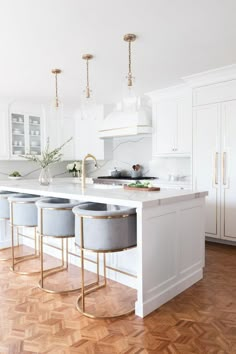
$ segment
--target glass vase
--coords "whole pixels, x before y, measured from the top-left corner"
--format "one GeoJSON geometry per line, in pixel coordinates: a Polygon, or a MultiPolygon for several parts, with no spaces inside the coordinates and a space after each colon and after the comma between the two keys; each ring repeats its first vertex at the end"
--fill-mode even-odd
{"type": "Polygon", "coordinates": [[[39,181],[40,185],[47,186],[52,182],[52,179],[48,165],[47,167],[42,168],[39,176],[39,181]]]}

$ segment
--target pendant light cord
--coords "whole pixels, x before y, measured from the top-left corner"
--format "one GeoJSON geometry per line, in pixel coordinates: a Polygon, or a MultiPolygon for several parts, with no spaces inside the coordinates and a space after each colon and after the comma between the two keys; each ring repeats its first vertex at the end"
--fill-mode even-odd
{"type": "Polygon", "coordinates": [[[57,73],[55,73],[55,84],[56,98],[55,105],[57,109],[59,106],[58,91],[58,84],[57,77],[57,73]]]}
{"type": "Polygon", "coordinates": [[[86,98],[90,98],[90,94],[89,79],[89,61],[87,58],[86,63],[86,77],[87,81],[86,92],[86,98]]]}
{"type": "Polygon", "coordinates": [[[131,41],[129,41],[128,44],[129,60],[129,64],[128,79],[128,86],[132,86],[133,85],[132,78],[131,62],[131,41]]]}

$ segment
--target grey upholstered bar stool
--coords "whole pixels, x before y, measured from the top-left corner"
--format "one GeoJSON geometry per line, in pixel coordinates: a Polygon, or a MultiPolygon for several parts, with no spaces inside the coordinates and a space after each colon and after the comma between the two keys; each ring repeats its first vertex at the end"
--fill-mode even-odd
{"type": "MultiPolygon", "coordinates": [[[[5,226],[5,233],[6,233],[10,218],[10,210],[8,198],[11,196],[13,196],[17,195],[17,193],[8,191],[0,191],[0,220],[4,222],[5,223],[4,228],[5,226]]],[[[5,261],[11,259],[11,257],[0,257],[0,261],[5,261]]],[[[0,249],[0,251],[4,251],[12,248],[10,247],[12,246],[8,247],[7,247],[0,249]]],[[[18,241],[19,243],[19,240],[18,241]]]]}
{"type": "Polygon", "coordinates": [[[39,282],[39,287],[43,290],[50,293],[56,293],[58,294],[71,292],[79,290],[81,288],[71,289],[54,290],[47,288],[44,284],[44,278],[51,276],[59,271],[66,270],[68,269],[68,238],[75,237],[75,218],[71,208],[75,207],[80,202],[76,201],[72,201],[68,199],[54,198],[44,198],[36,203],[39,213],[39,225],[40,245],[41,267],[41,278],[39,282]],[[51,237],[61,239],[62,265],[60,266],[45,270],[44,267],[44,241],[43,243],[45,237],[51,237]],[[66,240],[66,258],[65,260],[64,244],[64,240],[66,240]]]}
{"type": "Polygon", "coordinates": [[[38,224],[37,209],[35,204],[41,197],[37,195],[25,194],[16,194],[18,195],[9,196],[10,212],[11,237],[12,243],[12,265],[11,270],[18,274],[25,275],[32,275],[40,271],[24,271],[16,270],[15,267],[18,263],[23,262],[27,260],[39,257],[39,251],[37,248],[37,230],[38,224]],[[15,259],[14,229],[16,228],[18,237],[18,227],[33,228],[34,230],[34,254],[25,256],[17,257],[17,261],[15,259]]]}
{"type": "Polygon", "coordinates": [[[109,318],[118,317],[132,313],[134,308],[125,313],[120,313],[107,316],[97,316],[92,313],[86,312],[85,305],[85,299],[86,295],[101,288],[106,286],[106,253],[123,251],[135,247],[137,243],[136,228],[136,209],[113,205],[109,205],[97,203],[88,203],[86,204],[82,204],[74,208],[73,211],[76,216],[75,224],[76,244],[80,247],[81,253],[82,286],[82,291],[77,300],[77,309],[87,317],[96,318],[109,318]],[[99,267],[97,267],[97,272],[98,282],[97,286],[91,289],[85,290],[84,281],[84,251],[90,251],[95,252],[98,254],[103,253],[104,260],[103,261],[104,283],[100,285],[99,276],[99,267]],[[80,306],[80,300],[82,303],[80,306]]]}

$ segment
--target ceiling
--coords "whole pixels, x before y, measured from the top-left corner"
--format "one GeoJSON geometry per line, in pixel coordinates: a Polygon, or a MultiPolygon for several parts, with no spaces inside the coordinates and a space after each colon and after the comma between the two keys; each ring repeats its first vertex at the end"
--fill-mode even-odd
{"type": "Polygon", "coordinates": [[[122,40],[124,33],[134,33],[139,37],[133,45],[133,71],[136,78],[137,90],[139,94],[179,83],[181,77],[226,65],[236,63],[236,28],[235,24],[236,0],[42,0],[0,0],[0,96],[23,97],[52,97],[54,85],[51,69],[57,67],[63,70],[59,83],[60,94],[66,100],[79,101],[82,89],[85,84],[85,64],[81,57],[85,53],[93,53],[94,59],[91,63],[91,85],[98,102],[114,102],[120,99],[123,80],[127,72],[127,44],[122,40]]]}

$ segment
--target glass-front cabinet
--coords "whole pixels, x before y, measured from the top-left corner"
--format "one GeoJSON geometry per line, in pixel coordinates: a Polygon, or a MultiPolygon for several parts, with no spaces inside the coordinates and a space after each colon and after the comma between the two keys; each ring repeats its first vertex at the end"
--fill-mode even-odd
{"type": "Polygon", "coordinates": [[[21,155],[28,154],[37,155],[41,155],[42,143],[42,120],[40,115],[36,115],[14,111],[10,113],[10,159],[20,159],[21,155]]]}

